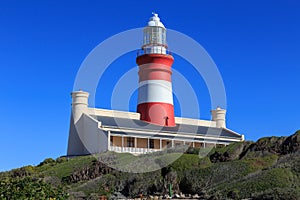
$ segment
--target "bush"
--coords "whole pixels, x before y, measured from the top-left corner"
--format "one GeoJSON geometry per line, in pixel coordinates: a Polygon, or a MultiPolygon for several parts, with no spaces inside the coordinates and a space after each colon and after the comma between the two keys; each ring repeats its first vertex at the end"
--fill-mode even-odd
{"type": "Polygon", "coordinates": [[[253,200],[271,199],[277,200],[285,199],[294,200],[298,200],[300,195],[300,191],[295,190],[297,189],[289,188],[272,188],[274,189],[269,189],[263,192],[257,193],[258,194],[253,194],[253,200]]]}
{"type": "Polygon", "coordinates": [[[34,173],[34,167],[29,165],[29,166],[22,167],[17,169],[12,170],[11,175],[12,178],[15,178],[20,177],[18,178],[29,176],[34,173]]]}
{"type": "Polygon", "coordinates": [[[39,179],[27,177],[24,178],[8,179],[0,181],[0,199],[49,199],[53,198],[58,199],[67,199],[69,195],[61,187],[52,187],[51,185],[44,182],[40,179],[39,179]]]}
{"type": "Polygon", "coordinates": [[[198,155],[199,153],[200,148],[199,150],[199,148],[189,147],[186,152],[188,154],[193,154],[198,155]]]}
{"type": "Polygon", "coordinates": [[[54,159],[50,158],[47,158],[37,166],[42,166],[48,164],[55,164],[56,161],[54,159]]]}
{"type": "Polygon", "coordinates": [[[239,192],[240,191],[236,189],[232,189],[234,190],[229,191],[227,195],[227,197],[228,197],[232,199],[240,199],[239,192]]]}
{"type": "Polygon", "coordinates": [[[56,159],[56,163],[62,163],[67,161],[67,158],[65,157],[60,157],[56,159]]]}

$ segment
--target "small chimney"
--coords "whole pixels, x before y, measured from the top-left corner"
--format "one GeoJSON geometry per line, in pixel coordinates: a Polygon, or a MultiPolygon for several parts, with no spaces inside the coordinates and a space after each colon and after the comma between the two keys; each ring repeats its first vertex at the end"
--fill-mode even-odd
{"type": "Polygon", "coordinates": [[[216,127],[219,128],[226,128],[226,110],[224,109],[222,109],[218,106],[215,110],[211,110],[212,117],[212,121],[215,121],[216,123],[216,127]]]}
{"type": "Polygon", "coordinates": [[[72,99],[72,113],[74,121],[75,124],[80,118],[83,113],[87,111],[88,107],[88,101],[89,93],[81,90],[77,91],[75,91],[71,93],[72,99]]]}

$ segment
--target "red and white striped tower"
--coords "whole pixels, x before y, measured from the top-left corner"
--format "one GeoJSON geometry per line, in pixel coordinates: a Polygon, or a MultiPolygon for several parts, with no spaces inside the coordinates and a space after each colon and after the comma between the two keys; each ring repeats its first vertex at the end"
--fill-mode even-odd
{"type": "Polygon", "coordinates": [[[138,101],[137,112],[141,114],[140,119],[151,123],[163,126],[175,126],[173,99],[171,78],[172,72],[171,67],[173,63],[174,59],[167,50],[166,33],[166,29],[160,21],[160,19],[156,13],[153,13],[153,15],[150,19],[147,26],[144,29],[144,33],[143,46],[136,59],[136,62],[139,66],[139,78],[138,101]]]}

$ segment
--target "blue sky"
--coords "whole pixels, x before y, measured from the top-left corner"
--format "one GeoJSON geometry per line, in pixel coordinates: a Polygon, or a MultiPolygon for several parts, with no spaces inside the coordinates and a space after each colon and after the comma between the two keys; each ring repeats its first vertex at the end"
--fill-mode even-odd
{"type": "MultiPolygon", "coordinates": [[[[222,76],[226,90],[227,100],[227,124],[229,128],[246,135],[246,139],[255,140],[264,136],[275,136],[290,135],[300,128],[299,86],[300,82],[300,2],[296,0],[212,1],[157,1],[110,1],[104,2],[94,1],[0,1],[0,82],[2,93],[0,100],[1,109],[0,122],[1,127],[0,164],[0,171],[31,164],[35,165],[47,157],[57,157],[66,153],[70,115],[71,93],[77,71],[88,53],[101,42],[113,35],[126,30],[144,26],[154,10],[158,13],[167,28],[179,31],[191,37],[203,46],[215,62],[222,76]]],[[[135,66],[135,52],[122,56],[112,64],[106,73],[106,81],[100,81],[97,92],[96,107],[109,108],[111,91],[117,78],[110,78],[110,72],[119,77],[127,70],[135,66]]],[[[179,57],[175,57],[174,69],[179,70],[198,91],[197,96],[201,106],[201,118],[209,119],[210,101],[208,92],[201,77],[194,76],[188,62],[179,57]]],[[[135,96],[130,101],[129,110],[135,110],[135,96]]]]}

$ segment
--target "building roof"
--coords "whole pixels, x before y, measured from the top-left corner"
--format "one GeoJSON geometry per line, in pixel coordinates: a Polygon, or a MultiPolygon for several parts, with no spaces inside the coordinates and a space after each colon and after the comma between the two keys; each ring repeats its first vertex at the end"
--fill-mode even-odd
{"type": "Polygon", "coordinates": [[[95,116],[91,116],[101,122],[101,126],[104,128],[113,128],[123,130],[123,131],[136,130],[148,132],[157,132],[157,134],[162,133],[170,133],[175,134],[188,135],[207,136],[237,139],[241,139],[243,136],[230,130],[225,128],[218,128],[205,126],[201,126],[185,124],[178,124],[174,127],[164,127],[153,124],[148,123],[140,120],[123,118],[107,116],[95,116]]]}

